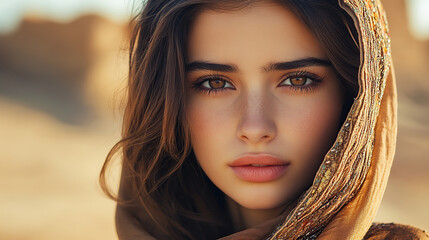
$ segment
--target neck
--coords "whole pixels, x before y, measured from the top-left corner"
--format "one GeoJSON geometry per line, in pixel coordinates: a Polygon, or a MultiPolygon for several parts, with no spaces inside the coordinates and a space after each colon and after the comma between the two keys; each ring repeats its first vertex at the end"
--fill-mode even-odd
{"type": "Polygon", "coordinates": [[[240,205],[230,198],[226,196],[229,209],[232,219],[234,226],[235,231],[239,231],[253,227],[274,219],[280,216],[286,216],[291,210],[291,204],[281,206],[276,208],[270,209],[249,209],[244,207],[240,205]]]}

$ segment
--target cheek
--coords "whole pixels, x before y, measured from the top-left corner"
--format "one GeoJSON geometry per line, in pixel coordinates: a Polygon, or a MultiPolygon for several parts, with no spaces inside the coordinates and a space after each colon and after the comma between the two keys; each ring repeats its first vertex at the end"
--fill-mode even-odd
{"type": "Polygon", "coordinates": [[[336,135],[338,130],[342,106],[339,101],[334,101],[334,98],[323,98],[319,100],[308,105],[308,106],[304,113],[300,115],[302,119],[298,119],[297,125],[299,125],[298,129],[300,129],[302,134],[306,136],[309,140],[314,139],[315,142],[323,142],[322,139],[328,140],[326,138],[330,136],[336,135]],[[315,141],[318,139],[320,141],[315,141]]]}
{"type": "Polygon", "coordinates": [[[193,149],[201,165],[202,164],[200,160],[204,161],[209,159],[214,154],[218,154],[223,151],[233,136],[234,130],[231,126],[233,124],[234,120],[228,108],[220,107],[223,104],[218,104],[215,106],[211,105],[210,101],[203,101],[205,100],[196,98],[189,102],[186,108],[187,108],[186,115],[190,130],[193,149]]]}
{"type": "Polygon", "coordinates": [[[291,146],[291,151],[300,156],[298,158],[309,163],[318,165],[323,159],[324,156],[332,145],[337,135],[339,129],[342,109],[342,97],[340,94],[340,90],[332,92],[326,91],[310,99],[310,97],[307,102],[296,105],[300,107],[289,108],[293,111],[288,113],[289,125],[285,131],[290,131],[284,134],[288,136],[291,146]]]}

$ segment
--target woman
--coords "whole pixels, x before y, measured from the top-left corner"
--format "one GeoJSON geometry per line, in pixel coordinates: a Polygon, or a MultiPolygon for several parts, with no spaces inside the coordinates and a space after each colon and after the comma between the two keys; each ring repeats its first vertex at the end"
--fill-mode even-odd
{"type": "Polygon", "coordinates": [[[396,132],[396,97],[387,24],[379,1],[359,0],[212,1],[208,0],[168,1],[148,1],[138,19],[131,45],[128,99],[124,120],[123,139],[111,150],[101,174],[101,182],[105,189],[104,172],[112,155],[121,149],[123,153],[123,167],[116,219],[118,235],[122,239],[264,239],[386,239],[386,232],[400,239],[427,239],[425,233],[410,227],[395,225],[371,225],[385,187],[394,152],[396,132]]]}

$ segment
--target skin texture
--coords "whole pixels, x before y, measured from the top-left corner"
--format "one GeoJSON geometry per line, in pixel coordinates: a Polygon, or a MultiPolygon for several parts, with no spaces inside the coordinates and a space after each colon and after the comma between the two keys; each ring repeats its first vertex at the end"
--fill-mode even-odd
{"type": "Polygon", "coordinates": [[[286,62],[309,58],[327,60],[326,54],[310,31],[286,8],[275,3],[257,2],[243,9],[225,12],[204,10],[197,15],[190,29],[187,53],[187,64],[197,61],[230,65],[235,71],[211,70],[192,68],[187,71],[188,92],[187,97],[186,116],[190,127],[192,146],[196,157],[203,170],[214,184],[228,196],[231,213],[237,230],[252,227],[288,211],[299,195],[310,186],[323,158],[335,139],[339,128],[343,103],[342,86],[331,66],[325,65],[313,65],[291,69],[269,70],[269,65],[280,62],[286,62]],[[245,181],[236,176],[228,164],[246,154],[274,156],[290,164],[282,177],[272,181],[259,183],[245,181]],[[217,91],[207,92],[208,88],[217,88],[217,91]],[[303,71],[313,74],[308,77],[303,71]],[[206,76],[215,76],[206,81],[206,76]]]}

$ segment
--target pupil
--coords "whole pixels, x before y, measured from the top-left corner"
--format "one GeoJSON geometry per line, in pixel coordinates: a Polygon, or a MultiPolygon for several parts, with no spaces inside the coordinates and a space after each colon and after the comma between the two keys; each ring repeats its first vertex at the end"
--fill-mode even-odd
{"type": "Polygon", "coordinates": [[[209,83],[210,87],[213,88],[221,88],[225,86],[225,81],[221,80],[210,80],[209,83]]]}

